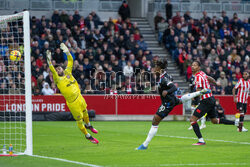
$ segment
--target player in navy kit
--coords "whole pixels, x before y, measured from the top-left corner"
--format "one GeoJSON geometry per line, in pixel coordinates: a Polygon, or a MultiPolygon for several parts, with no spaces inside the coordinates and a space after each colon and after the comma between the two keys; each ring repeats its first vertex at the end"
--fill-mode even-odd
{"type": "Polygon", "coordinates": [[[192,93],[187,94],[181,97],[180,99],[174,95],[174,93],[177,89],[173,82],[173,79],[171,75],[167,74],[166,70],[167,66],[167,62],[166,60],[162,60],[157,62],[155,70],[157,74],[160,74],[160,78],[158,87],[158,91],[160,95],[162,103],[155,114],[152,122],[152,126],[148,134],[147,138],[144,142],[144,143],[140,145],[137,149],[138,150],[143,150],[147,149],[149,143],[155,135],[157,132],[159,123],[160,123],[162,119],[166,117],[172,110],[175,106],[181,104],[186,101],[198,96],[203,95],[207,93],[211,93],[211,89],[203,89],[203,90],[192,93]]]}

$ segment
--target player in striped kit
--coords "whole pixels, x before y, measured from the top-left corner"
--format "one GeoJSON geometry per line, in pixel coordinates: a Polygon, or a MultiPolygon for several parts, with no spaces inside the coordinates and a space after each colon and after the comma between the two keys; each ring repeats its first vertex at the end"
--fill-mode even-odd
{"type": "MultiPolygon", "coordinates": [[[[192,144],[195,145],[205,145],[205,141],[202,137],[199,126],[197,122],[197,120],[203,116],[207,113],[207,115],[210,119],[213,124],[220,124],[235,125],[235,122],[229,120],[216,118],[215,103],[215,99],[212,94],[213,93],[209,93],[201,96],[201,100],[199,105],[195,110],[193,114],[190,119],[191,124],[195,133],[199,140],[198,143],[192,144]]],[[[206,75],[203,71],[200,70],[200,65],[201,65],[199,61],[194,61],[192,64],[192,72],[194,76],[195,74],[195,81],[196,91],[200,91],[202,89],[210,89],[210,83],[216,85],[216,81],[211,77],[206,75]]]]}
{"type": "Polygon", "coordinates": [[[249,73],[245,71],[244,73],[243,71],[243,78],[240,79],[237,83],[233,89],[233,94],[234,102],[238,104],[236,104],[238,112],[240,112],[239,128],[238,129],[239,132],[246,132],[249,130],[243,127],[244,115],[246,114],[247,110],[248,95],[250,91],[250,86],[249,73]],[[237,98],[235,95],[236,89],[238,89],[237,98]]]}

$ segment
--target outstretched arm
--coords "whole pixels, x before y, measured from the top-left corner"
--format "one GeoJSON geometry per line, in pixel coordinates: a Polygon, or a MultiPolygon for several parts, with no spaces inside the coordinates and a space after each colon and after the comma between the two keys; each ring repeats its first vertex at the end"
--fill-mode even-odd
{"type": "Polygon", "coordinates": [[[61,42],[60,47],[67,56],[68,62],[66,69],[67,70],[69,70],[69,72],[72,72],[73,64],[73,58],[69,51],[69,50],[65,44],[63,42],[62,44],[61,42]]]}
{"type": "Polygon", "coordinates": [[[208,81],[213,84],[216,85],[217,85],[217,84],[214,78],[213,78],[209,76],[207,76],[208,81]]]}
{"type": "Polygon", "coordinates": [[[53,65],[52,66],[51,57],[51,53],[48,49],[46,52],[47,62],[51,71],[53,75],[53,78],[56,84],[58,76],[58,75],[53,65]]]}

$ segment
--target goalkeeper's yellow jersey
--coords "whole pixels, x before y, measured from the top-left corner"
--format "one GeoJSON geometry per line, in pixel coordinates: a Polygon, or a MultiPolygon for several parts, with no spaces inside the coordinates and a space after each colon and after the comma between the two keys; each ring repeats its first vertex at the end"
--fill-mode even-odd
{"type": "Polygon", "coordinates": [[[72,102],[80,95],[80,91],[79,86],[75,78],[73,77],[72,72],[73,63],[73,59],[71,55],[72,54],[67,54],[68,62],[68,64],[65,70],[64,71],[64,76],[59,76],[56,71],[52,64],[49,65],[50,70],[52,71],[53,77],[55,83],[59,89],[62,95],[63,95],[67,102],[71,103],[72,102]]]}

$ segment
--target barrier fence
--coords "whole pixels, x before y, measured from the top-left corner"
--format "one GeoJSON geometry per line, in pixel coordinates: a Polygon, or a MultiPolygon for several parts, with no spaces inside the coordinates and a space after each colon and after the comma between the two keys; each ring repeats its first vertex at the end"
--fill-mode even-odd
{"type": "MultiPolygon", "coordinates": [[[[161,103],[160,97],[157,95],[83,95],[88,105],[88,109],[91,110],[91,109],[95,110],[97,115],[154,115],[161,103]]],[[[62,95],[54,95],[50,96],[33,96],[32,99],[33,108],[33,112],[69,112],[69,110],[62,95]]],[[[25,106],[21,101],[20,103],[20,99],[25,97],[21,95],[0,95],[0,101],[2,104],[4,100],[5,106],[1,105],[0,111],[15,112],[25,111],[25,106]]],[[[236,105],[233,101],[233,96],[215,96],[216,100],[218,98],[227,115],[232,115],[236,113],[236,105]]],[[[169,115],[183,115],[184,111],[182,105],[177,105],[174,109],[169,115]]],[[[248,107],[250,107],[249,100],[248,101],[248,107]]],[[[246,114],[250,114],[249,112],[246,114]]]]}
{"type": "MultiPolygon", "coordinates": [[[[193,13],[200,13],[203,11],[205,11],[209,13],[216,13],[220,12],[225,11],[229,13],[250,13],[250,3],[238,2],[233,2],[225,3],[227,2],[209,3],[189,2],[174,2],[170,4],[174,5],[173,6],[173,10],[174,12],[178,11],[183,12],[189,11],[193,13]]],[[[163,2],[149,2],[149,6],[148,10],[149,12],[153,12],[158,11],[165,12],[165,6],[166,2],[165,1],[163,2]]]]}
{"type": "MultiPolygon", "coordinates": [[[[0,0],[0,10],[9,10],[14,9],[43,10],[47,11],[56,9],[59,10],[83,10],[90,11],[88,10],[100,11],[117,12],[122,2],[121,0],[0,0]]],[[[233,2],[228,2],[208,3],[193,1],[188,2],[172,2],[173,7],[173,11],[178,11],[183,12],[190,11],[193,13],[197,12],[199,13],[205,10],[209,13],[220,12],[223,10],[234,13],[234,12],[241,13],[250,13],[250,3],[237,1],[233,2]]],[[[152,12],[159,11],[164,12],[165,8],[166,0],[156,0],[153,2],[149,2],[148,8],[148,12],[152,12]]]]}

